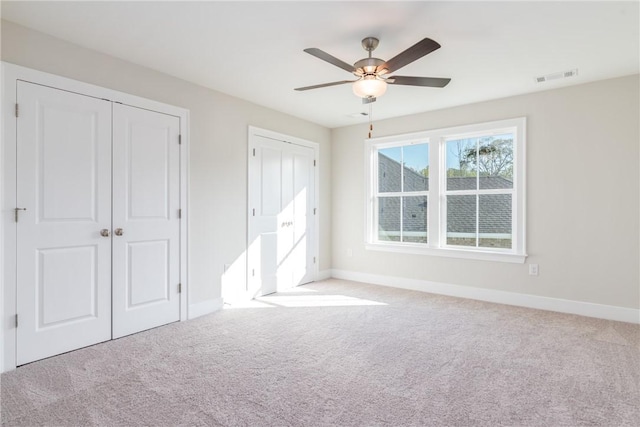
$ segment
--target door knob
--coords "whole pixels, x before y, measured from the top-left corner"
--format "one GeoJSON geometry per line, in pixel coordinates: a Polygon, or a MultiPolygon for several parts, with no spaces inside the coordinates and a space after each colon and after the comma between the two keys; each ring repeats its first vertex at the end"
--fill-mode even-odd
{"type": "Polygon", "coordinates": [[[110,233],[108,229],[103,229],[100,231],[100,235],[104,237],[109,237],[110,235],[110,233]]]}
{"type": "Polygon", "coordinates": [[[122,236],[123,234],[123,229],[121,228],[116,228],[114,231],[115,235],[118,236],[122,236]]]}

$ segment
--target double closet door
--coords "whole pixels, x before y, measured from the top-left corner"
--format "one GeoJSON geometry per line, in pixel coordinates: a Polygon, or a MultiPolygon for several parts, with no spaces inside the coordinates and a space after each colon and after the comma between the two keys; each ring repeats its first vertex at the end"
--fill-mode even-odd
{"type": "Polygon", "coordinates": [[[253,134],[250,146],[251,152],[249,163],[249,199],[252,206],[249,222],[248,266],[249,290],[251,296],[265,295],[286,290],[299,285],[313,281],[315,257],[315,169],[315,153],[313,148],[253,134]]]}
{"type": "Polygon", "coordinates": [[[17,82],[17,96],[20,112],[17,121],[17,190],[16,194],[17,260],[17,366],[22,364],[179,320],[180,316],[179,270],[180,264],[180,203],[179,118],[169,115],[23,81],[17,82]]]}

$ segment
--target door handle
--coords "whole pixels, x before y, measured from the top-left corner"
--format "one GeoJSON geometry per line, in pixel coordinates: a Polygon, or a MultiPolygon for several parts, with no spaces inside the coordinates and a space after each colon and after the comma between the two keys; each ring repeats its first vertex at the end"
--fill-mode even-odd
{"type": "Polygon", "coordinates": [[[108,229],[103,229],[100,231],[100,235],[104,237],[109,237],[110,235],[110,233],[108,229]]]}
{"type": "Polygon", "coordinates": [[[16,207],[15,209],[14,207],[15,216],[15,220],[16,224],[18,222],[19,212],[21,210],[25,211],[28,209],[24,208],[20,208],[16,207]]]}
{"type": "Polygon", "coordinates": [[[117,228],[114,230],[114,234],[117,236],[122,236],[123,234],[123,229],[121,228],[117,228]]]}

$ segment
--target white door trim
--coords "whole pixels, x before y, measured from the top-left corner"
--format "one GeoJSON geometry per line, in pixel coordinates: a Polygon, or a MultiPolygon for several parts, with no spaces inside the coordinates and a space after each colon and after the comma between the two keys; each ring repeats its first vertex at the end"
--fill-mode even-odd
{"type": "MultiPolygon", "coordinates": [[[[319,219],[322,212],[320,205],[320,178],[319,174],[320,164],[319,144],[315,142],[269,130],[264,129],[253,126],[248,126],[247,174],[247,216],[246,249],[245,254],[248,254],[250,242],[251,230],[251,219],[253,206],[251,200],[251,172],[250,164],[253,153],[253,149],[257,147],[256,137],[263,137],[306,147],[313,149],[315,162],[314,173],[315,186],[314,197],[314,207],[316,211],[314,218],[315,236],[314,249],[316,261],[313,267],[313,281],[317,280],[319,272],[320,256],[320,223],[319,219]]],[[[251,298],[248,293],[250,276],[249,265],[249,257],[246,255],[246,264],[245,275],[246,279],[245,286],[246,298],[251,298]]]]}
{"type": "Polygon", "coordinates": [[[16,119],[15,115],[16,93],[16,80],[22,80],[55,88],[150,110],[178,117],[180,121],[181,144],[180,157],[180,204],[182,212],[180,223],[180,282],[182,286],[182,293],[180,305],[180,321],[188,320],[189,281],[188,262],[189,142],[189,110],[109,89],[16,65],[2,61],[1,66],[1,86],[0,121],[3,131],[0,135],[0,175],[1,179],[0,194],[1,217],[0,224],[0,310],[0,342],[3,348],[0,352],[0,372],[16,369],[16,329],[15,324],[16,308],[16,229],[14,219],[14,211],[16,200],[16,119]]]}

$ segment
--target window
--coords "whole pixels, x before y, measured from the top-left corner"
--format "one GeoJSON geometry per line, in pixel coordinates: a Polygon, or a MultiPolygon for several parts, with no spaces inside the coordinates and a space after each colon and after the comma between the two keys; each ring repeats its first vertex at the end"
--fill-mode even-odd
{"type": "Polygon", "coordinates": [[[429,131],[408,135],[367,140],[367,157],[369,188],[367,195],[367,248],[372,249],[513,262],[525,262],[524,218],[524,152],[525,118],[495,122],[429,131]]]}

